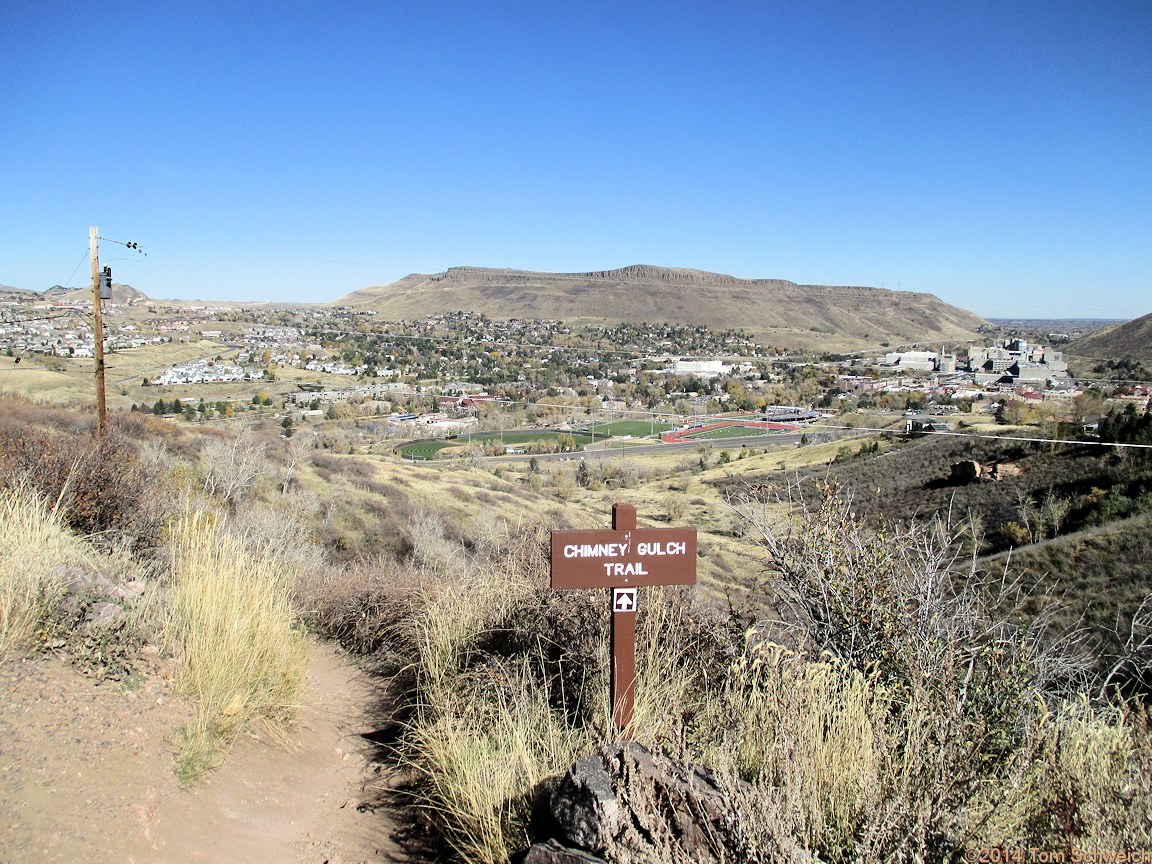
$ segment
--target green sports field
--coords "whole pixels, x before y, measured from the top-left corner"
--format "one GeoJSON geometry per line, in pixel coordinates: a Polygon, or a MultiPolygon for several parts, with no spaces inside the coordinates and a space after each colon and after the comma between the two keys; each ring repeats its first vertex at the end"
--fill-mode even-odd
{"type": "MultiPolygon", "coordinates": [[[[464,447],[470,444],[483,445],[501,443],[506,446],[524,445],[536,441],[556,441],[563,435],[570,434],[544,430],[516,430],[503,432],[487,432],[465,435],[449,440],[433,440],[419,441],[399,447],[396,452],[404,459],[428,460],[437,458],[441,451],[450,448],[464,447]]],[[[581,448],[594,440],[591,434],[571,433],[570,437],[577,448],[581,448]]],[[[597,440],[602,440],[598,435],[597,440]]]]}
{"type": "Polygon", "coordinates": [[[766,429],[757,427],[737,426],[727,426],[721,428],[686,434],[680,437],[696,440],[709,440],[757,436],[771,437],[782,434],[784,430],[766,429]]]}
{"type": "Polygon", "coordinates": [[[593,435],[578,433],[560,433],[552,431],[538,430],[513,430],[504,432],[486,432],[461,435],[456,441],[457,445],[472,443],[480,443],[484,444],[499,442],[509,446],[529,443],[533,441],[555,441],[562,435],[570,434],[576,446],[581,447],[593,441],[593,435]]]}
{"type": "Polygon", "coordinates": [[[402,458],[418,460],[428,460],[435,459],[441,450],[455,446],[455,442],[450,442],[438,440],[433,440],[416,442],[402,447],[397,451],[402,458]]]}
{"type": "Polygon", "coordinates": [[[652,422],[644,420],[620,420],[610,423],[593,426],[589,431],[594,433],[598,436],[604,435],[641,437],[660,433],[672,428],[672,424],[660,422],[652,422]]]}

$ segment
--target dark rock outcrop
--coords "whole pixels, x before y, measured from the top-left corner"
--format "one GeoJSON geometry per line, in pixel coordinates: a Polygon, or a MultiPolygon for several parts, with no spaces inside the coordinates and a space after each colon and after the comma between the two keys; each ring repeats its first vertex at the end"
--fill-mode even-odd
{"type": "Polygon", "coordinates": [[[522,860],[523,864],[608,864],[603,859],[581,851],[563,846],[553,839],[544,842],[534,844],[527,852],[522,860]]]}
{"type": "Polygon", "coordinates": [[[524,860],[536,864],[601,861],[610,864],[638,864],[689,861],[713,864],[740,859],[732,834],[728,793],[706,767],[682,765],[666,757],[652,754],[640,744],[630,742],[609,747],[600,753],[579,760],[565,775],[551,795],[551,808],[556,836],[531,847],[524,860]]]}
{"type": "Polygon", "coordinates": [[[949,481],[950,485],[965,485],[980,480],[984,473],[984,467],[980,463],[973,460],[965,460],[951,465],[949,481]]]}

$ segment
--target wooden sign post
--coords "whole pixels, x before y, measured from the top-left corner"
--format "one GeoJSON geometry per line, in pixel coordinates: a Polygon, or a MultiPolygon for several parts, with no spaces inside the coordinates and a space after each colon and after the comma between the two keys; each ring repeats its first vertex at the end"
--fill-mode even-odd
{"type": "Polygon", "coordinates": [[[636,528],[636,509],[628,503],[613,504],[612,529],[551,531],[551,585],[552,589],[611,588],[612,618],[611,702],[613,722],[623,737],[630,737],[634,702],[635,676],[635,627],[639,586],[696,584],[697,534],[695,528],[636,528]]]}

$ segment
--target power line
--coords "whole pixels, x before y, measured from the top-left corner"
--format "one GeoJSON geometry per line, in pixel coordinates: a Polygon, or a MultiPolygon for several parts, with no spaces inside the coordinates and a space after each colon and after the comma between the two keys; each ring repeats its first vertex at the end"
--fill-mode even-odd
{"type": "Polygon", "coordinates": [[[101,241],[116,244],[135,251],[144,256],[147,257],[147,253],[140,246],[140,244],[134,241],[121,241],[103,237],[96,238],[101,241]]]}
{"type": "Polygon", "coordinates": [[[89,258],[89,253],[86,249],[80,260],[64,284],[66,288],[70,285],[71,280],[79,269],[89,258]]]}
{"type": "MultiPolygon", "coordinates": [[[[1152,448],[1152,444],[1142,444],[1098,441],[1075,439],[1044,438],[1009,435],[994,435],[985,433],[948,430],[934,430],[921,434],[1009,441],[1018,442],[1023,441],[1028,442],[1057,444],[1081,446],[1093,446],[1148,449],[1152,448]]],[[[812,423],[806,428],[846,429],[859,431],[862,427],[834,425],[830,424],[812,423]]],[[[879,429],[868,430],[877,433],[901,434],[893,430],[879,429]]],[[[918,434],[905,432],[906,435],[918,434]]]]}

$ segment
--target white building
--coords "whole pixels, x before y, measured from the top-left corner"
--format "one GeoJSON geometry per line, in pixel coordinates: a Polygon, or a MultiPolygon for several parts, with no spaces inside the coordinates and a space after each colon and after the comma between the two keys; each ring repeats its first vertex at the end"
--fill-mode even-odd
{"type": "Polygon", "coordinates": [[[733,368],[719,360],[706,360],[676,359],[672,365],[672,372],[678,374],[691,374],[701,377],[713,377],[727,374],[733,368]]]}

